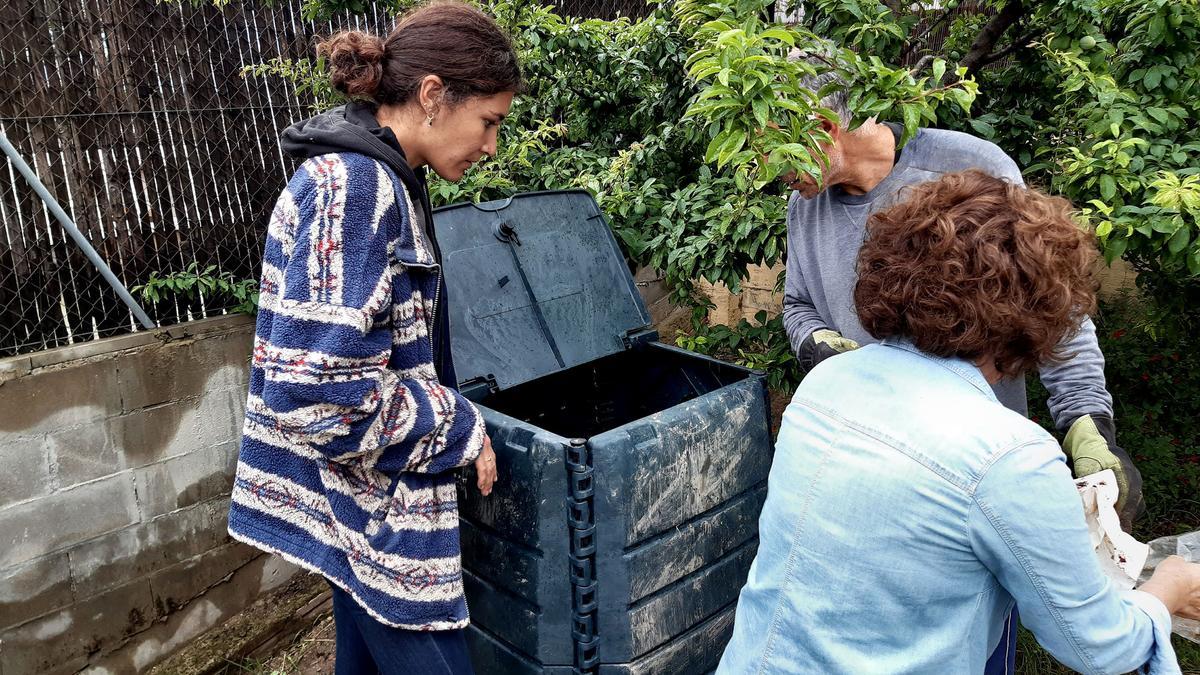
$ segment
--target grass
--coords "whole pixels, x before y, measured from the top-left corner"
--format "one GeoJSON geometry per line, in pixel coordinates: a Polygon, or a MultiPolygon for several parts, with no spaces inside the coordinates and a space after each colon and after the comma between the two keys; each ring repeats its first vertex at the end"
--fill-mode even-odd
{"type": "MultiPolygon", "coordinates": [[[[1038,644],[1031,633],[1022,628],[1019,633],[1018,640],[1016,666],[1016,675],[1072,675],[1075,671],[1061,665],[1038,644]]],[[[1200,646],[1176,636],[1172,636],[1172,641],[1184,675],[1200,675],[1200,646]]]]}

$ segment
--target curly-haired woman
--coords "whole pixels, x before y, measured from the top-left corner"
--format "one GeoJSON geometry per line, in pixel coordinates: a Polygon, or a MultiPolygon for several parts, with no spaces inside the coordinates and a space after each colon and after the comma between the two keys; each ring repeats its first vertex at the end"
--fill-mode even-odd
{"type": "Polygon", "coordinates": [[[820,363],[801,384],[785,413],[760,524],[761,544],[737,606],[734,632],[718,673],[980,673],[1015,602],[1023,622],[1057,659],[1083,673],[1179,672],[1169,639],[1171,615],[1200,616],[1200,566],[1169,558],[1140,590],[1121,590],[1106,577],[1094,555],[1080,499],[1057,441],[1039,426],[999,404],[988,383],[1025,373],[1038,364],[1067,356],[1054,351],[1094,306],[1094,243],[1074,221],[1068,203],[972,170],[912,188],[903,202],[872,217],[859,259],[855,303],[863,327],[881,342],[820,363]]]}
{"type": "Polygon", "coordinates": [[[478,488],[487,495],[498,472],[479,411],[458,392],[449,343],[447,298],[425,179],[426,167],[448,181],[459,180],[472,163],[496,152],[498,129],[523,81],[509,36],[487,14],[460,2],[439,2],[420,7],[402,18],[386,38],[359,32],[338,34],[320,46],[329,64],[332,86],[356,101],[290,127],[283,135],[282,149],[305,160],[278,200],[268,226],[251,379],[242,446],[229,517],[229,531],[237,539],[278,554],[327,578],[333,587],[337,672],[435,675],[471,673],[463,630],[469,620],[463,590],[454,469],[474,463],[478,488]]]}

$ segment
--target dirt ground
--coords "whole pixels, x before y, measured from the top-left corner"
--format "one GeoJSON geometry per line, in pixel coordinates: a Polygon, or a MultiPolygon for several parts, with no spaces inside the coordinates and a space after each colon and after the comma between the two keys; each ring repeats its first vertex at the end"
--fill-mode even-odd
{"type": "Polygon", "coordinates": [[[300,636],[277,655],[260,663],[249,663],[237,669],[226,671],[230,674],[242,672],[253,673],[257,675],[322,675],[333,672],[334,660],[334,640],[335,634],[332,614],[327,614],[308,632],[300,636]]]}

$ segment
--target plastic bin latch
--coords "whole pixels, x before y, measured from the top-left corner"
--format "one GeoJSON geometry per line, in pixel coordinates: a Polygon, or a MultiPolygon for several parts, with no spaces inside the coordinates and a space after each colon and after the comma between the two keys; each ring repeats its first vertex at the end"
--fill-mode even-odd
{"type": "Polygon", "coordinates": [[[570,533],[570,556],[572,603],[572,639],[575,652],[574,673],[594,675],[599,670],[598,603],[598,583],[596,577],[596,526],[594,508],[594,481],[593,456],[585,439],[571,439],[564,448],[567,473],[567,492],[566,503],[570,533]]]}

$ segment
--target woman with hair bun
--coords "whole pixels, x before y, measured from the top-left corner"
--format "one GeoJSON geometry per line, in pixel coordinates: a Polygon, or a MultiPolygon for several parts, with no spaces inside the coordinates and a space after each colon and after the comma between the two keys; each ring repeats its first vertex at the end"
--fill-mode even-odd
{"type": "Polygon", "coordinates": [[[339,33],[320,45],[334,87],[354,101],[286,129],[281,148],[304,162],[281,195],[269,220],[243,440],[229,517],[231,536],[323,575],[331,583],[336,627],[336,672],[418,675],[472,673],[464,637],[468,614],[463,592],[454,470],[474,463],[480,493],[488,495],[498,474],[480,413],[457,390],[448,332],[447,297],[425,178],[426,168],[454,182],[477,161],[496,152],[498,128],[524,83],[509,36],[485,13],[459,2],[436,2],[404,15],[385,39],[359,32],[339,33]]]}

